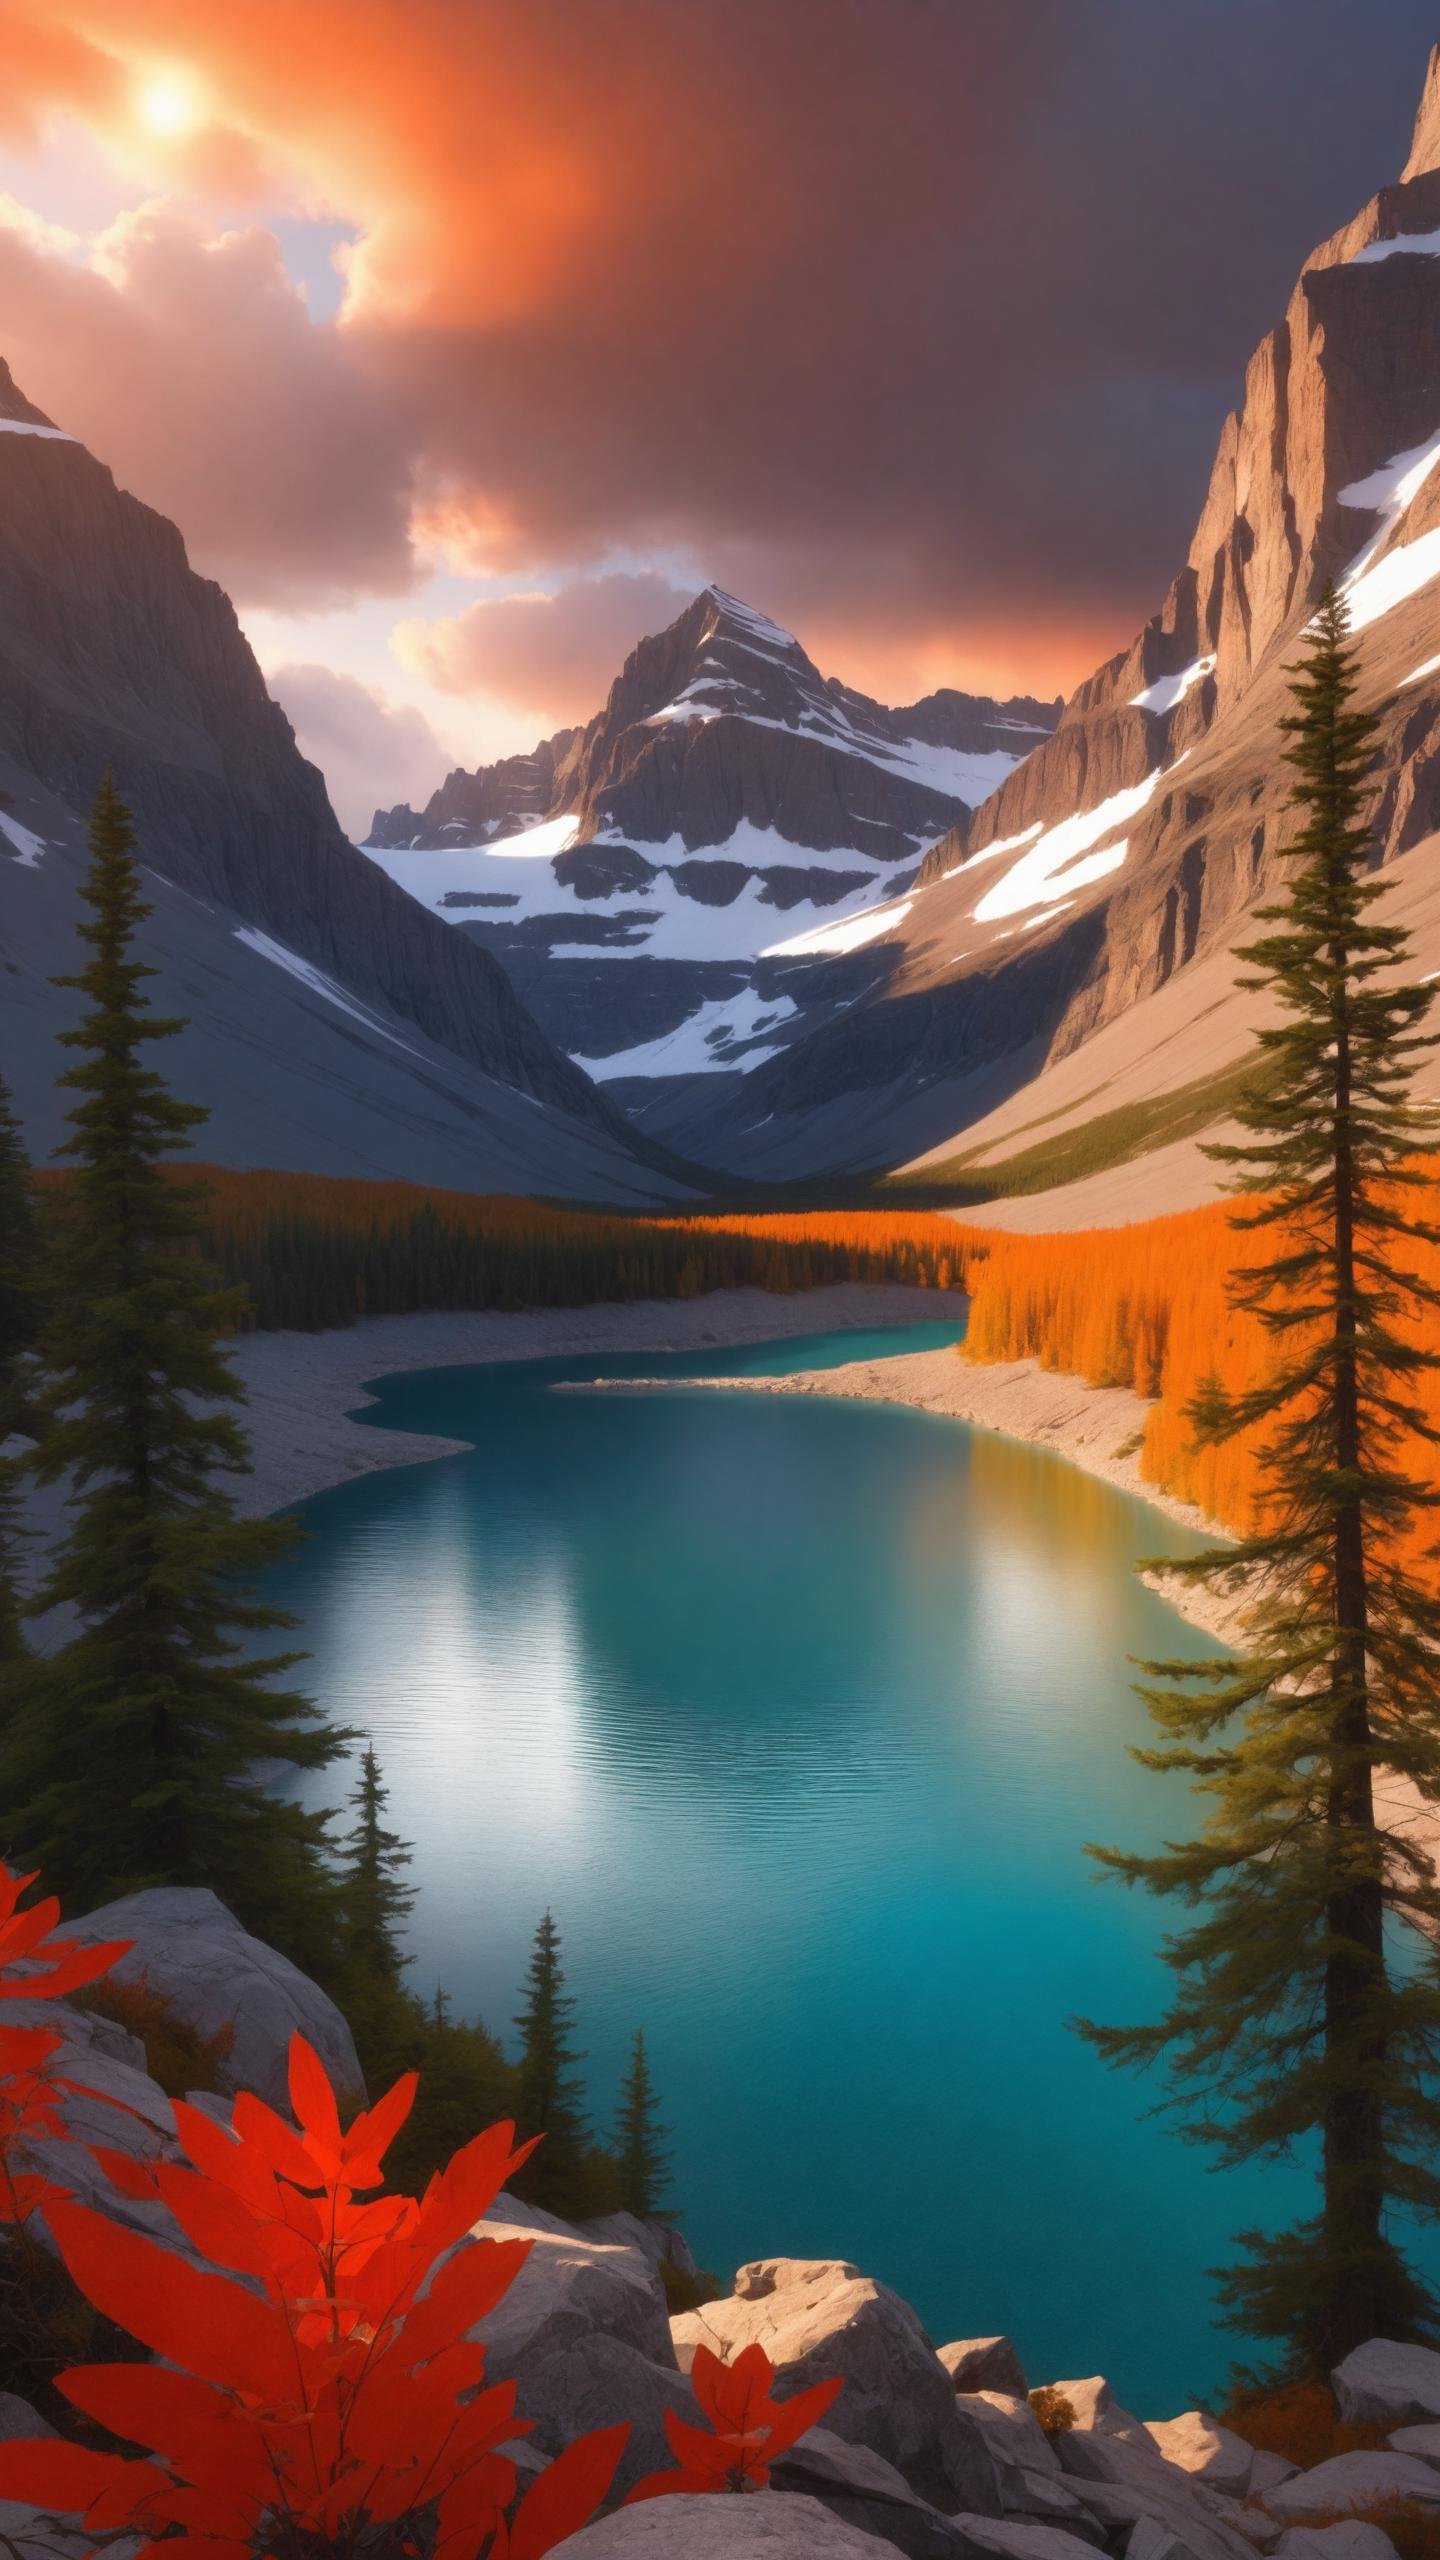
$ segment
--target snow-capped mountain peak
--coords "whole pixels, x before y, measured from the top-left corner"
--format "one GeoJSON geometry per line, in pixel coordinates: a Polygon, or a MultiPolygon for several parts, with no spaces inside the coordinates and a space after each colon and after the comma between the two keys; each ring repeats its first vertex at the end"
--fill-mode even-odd
{"type": "Polygon", "coordinates": [[[451,775],[425,810],[378,813],[367,851],[416,896],[497,953],[551,1032],[598,1076],[655,1077],[754,1065],[831,1000],[836,958],[847,960],[846,1001],[865,936],[808,944],[808,936],[904,889],[929,848],[1053,727],[1059,705],[936,694],[898,713],[820,672],[796,636],[755,607],[710,585],[666,628],[633,649],[596,719],[505,765],[451,775]]]}

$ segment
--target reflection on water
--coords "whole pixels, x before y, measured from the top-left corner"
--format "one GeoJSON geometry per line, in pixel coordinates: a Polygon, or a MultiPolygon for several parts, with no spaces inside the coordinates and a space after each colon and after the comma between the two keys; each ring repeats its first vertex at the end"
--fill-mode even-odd
{"type": "MultiPolygon", "coordinates": [[[[1165,1520],[1043,1452],[902,1409],[760,1396],[552,1394],[555,1380],[596,1374],[592,1360],[389,1381],[379,1409],[388,1424],[474,1439],[474,1455],[353,1483],[306,1506],[312,1539],[266,1588],[299,1616],[313,1683],[329,1710],[373,1734],[392,1792],[391,1817],[418,1848],[413,1977],[507,2032],[534,1922],[548,1904],[560,1920],[601,2114],[610,2107],[630,2029],[643,2023],[664,2097],[691,2239],[711,2266],[771,2252],[852,2257],[914,2299],[937,2338],[1011,2330],[1036,2377],[1100,2369],[1158,2414],[1216,2382],[1229,2357],[1208,2326],[1206,2277],[1236,2226],[1304,2194],[1293,2175],[1208,2177],[1201,2156],[1145,2119],[1145,2093],[1105,2072],[1063,2023],[1078,2009],[1118,2019],[1153,2013],[1162,1993],[1154,1906],[1096,1883],[1082,1847],[1096,1837],[1145,1846],[1188,1817],[1182,1791],[1136,1770],[1124,1747],[1143,1736],[1127,1656],[1204,1648],[1130,1572],[1136,1556],[1187,1547],[1165,1520]]],[[[604,1373],[745,1374],[921,1346],[914,1332],[664,1362],[605,1361],[604,1373]]]]}

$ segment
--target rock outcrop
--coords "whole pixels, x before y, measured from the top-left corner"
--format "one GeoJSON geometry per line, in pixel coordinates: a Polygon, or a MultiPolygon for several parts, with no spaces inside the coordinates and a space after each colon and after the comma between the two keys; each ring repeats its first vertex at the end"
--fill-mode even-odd
{"type": "Polygon", "coordinates": [[[852,911],[907,885],[928,848],[1052,728],[1060,706],[1021,697],[1002,703],[945,690],[896,712],[821,674],[793,636],[736,598],[708,588],[667,629],[636,646],[595,720],[500,765],[450,775],[420,818],[408,807],[377,813],[367,851],[415,896],[500,957],[551,1036],[632,1104],[648,1105],[682,1078],[738,1082],[759,1062],[855,997],[872,968],[846,931],[852,911]]]}
{"type": "MultiPolygon", "coordinates": [[[[775,2463],[769,2488],[752,2494],[672,2497],[611,2513],[563,2546],[566,2553],[677,2560],[773,2555],[773,2560],[881,2560],[1241,2560],[1396,2560],[1395,2548],[1370,2511],[1432,2518],[1440,2502],[1440,2427],[1409,2416],[1431,2396],[1437,2355],[1372,2340],[1335,2375],[1341,2408],[1397,2419],[1388,2449],[1344,2454],[1305,2470],[1250,2446],[1201,2410],[1142,2422],[1099,2376],[1050,2384],[1034,2406],[1017,2391],[954,2388],[983,2370],[1013,2381],[1019,2362],[1009,2341],[991,2336],[937,2353],[908,2304],[847,2262],[759,2259],[740,2269],[731,2294],[670,2320],[659,2270],[663,2234],[624,2215],[586,2232],[502,2192],[469,2242],[527,2237],[531,2255],[483,2327],[489,2381],[513,2380],[532,2433],[517,2450],[524,2477],[588,2429],[624,2423],[631,2430],[612,2498],[648,2471],[673,2468],[666,2416],[697,2420],[686,2372],[701,2341],[725,2358],[758,2341],[775,2366],[777,2398],[839,2374],[845,2385],[825,2417],[775,2463]]],[[[77,1925],[77,1934],[134,1936],[121,1978],[143,1978],[202,2034],[213,2035],[228,1980],[235,2031],[226,2062],[230,2087],[254,2087],[283,2107],[285,2050],[296,2025],[319,2044],[335,2077],[354,2056],[346,2031],[322,1993],[243,1932],[211,1895],[164,1890],[125,1898],[77,1925]]],[[[35,2161],[90,2205],[194,2257],[194,2250],[158,2200],[123,2192],[89,2143],[142,2160],[174,2156],[174,2116],[135,2036],[108,2018],[65,2001],[6,2003],[13,2024],[38,2023],[61,2035],[65,2135],[36,2145],[35,2161]]],[[[0,2533],[23,2560],[82,2560],[89,2545],[72,2521],[16,2505],[0,2507],[0,2533]]],[[[0,2391],[0,2438],[50,2432],[26,2403],[0,2391]]],[[[195,2101],[225,2122],[230,2099],[212,2094],[195,2101]]]]}
{"type": "Polygon", "coordinates": [[[728,2354],[759,2342],[788,2387],[799,2390],[838,2372],[847,2384],[828,2417],[831,2432],[881,2453],[928,2502],[941,2509],[999,2513],[993,2465],[979,2429],[963,2413],[952,2385],[914,2311],[890,2290],[844,2262],[779,2259],[752,2263],[738,2270],[732,2299],[677,2318],[671,2327],[682,2359],[701,2341],[728,2354]]]}
{"type": "Polygon", "coordinates": [[[251,2089],[275,2107],[287,2104],[286,2058],[292,2034],[301,2033],[317,2052],[336,2088],[363,2095],[364,2081],[349,2025],[333,2001],[288,1959],[245,1931],[224,1903],[208,1888],[160,1887],[123,1897],[65,1925],[59,1933],[90,1943],[120,1939],[132,1940],[131,1951],[113,1966],[109,1980],[146,1986],[203,2040],[217,2046],[216,2078],[224,2091],[251,2089]]]}

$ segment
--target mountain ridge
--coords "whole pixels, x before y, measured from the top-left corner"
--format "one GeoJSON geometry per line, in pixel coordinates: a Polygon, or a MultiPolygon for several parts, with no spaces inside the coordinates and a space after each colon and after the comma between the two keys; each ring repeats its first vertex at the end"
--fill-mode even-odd
{"type": "Polygon", "coordinates": [[[1225,421],[1187,555],[1156,614],[1071,694],[1054,732],[929,850],[906,899],[873,909],[875,975],[840,1029],[822,1024],[752,1078],[739,1113],[726,1099],[647,1114],[646,1124],[712,1161],[788,1178],[917,1162],[982,1118],[1232,936],[1277,881],[1294,828],[1277,738],[1293,644],[1329,576],[1346,582],[1357,627],[1365,698],[1382,719],[1375,825],[1382,859],[1391,863],[1440,824],[1440,618],[1431,581],[1440,569],[1440,47],[1431,59],[1406,178],[1381,189],[1305,259],[1284,316],[1251,356],[1242,401],[1225,421]]]}
{"type": "MultiPolygon", "coordinates": [[[[536,1187],[604,1189],[603,1166],[627,1189],[657,1190],[648,1158],[586,1076],[548,1042],[491,956],[447,932],[345,841],[319,773],[300,756],[288,719],[271,698],[224,590],[191,570],[179,529],[118,486],[106,466],[37,409],[0,364],[0,949],[11,982],[6,1021],[34,1026],[57,1016],[48,981],[70,963],[73,920],[57,874],[78,870],[86,813],[103,772],[113,771],[174,927],[174,966],[228,1008],[239,971],[249,992],[232,1016],[232,1055],[246,1020],[303,1003],[326,1022],[320,1083],[337,1097],[367,1049],[361,1084],[387,1124],[408,1125],[440,1178],[463,1179],[466,1115],[474,1117],[476,1174],[485,1179],[487,1127],[512,1185],[536,1136],[536,1187]],[[534,1108],[562,1116],[574,1139],[575,1185],[568,1180],[558,1131],[540,1143],[534,1108]]],[[[304,1130],[315,1131],[319,1170],[337,1148],[351,1164],[367,1143],[295,1084],[280,1054],[252,1064],[243,1161],[304,1162],[304,1130]]],[[[5,1063],[45,1144],[53,1126],[31,1055],[16,1058],[5,1041],[5,1063]]],[[[211,1061],[220,1151],[234,1100],[217,1057],[211,1061]]],[[[383,1142],[403,1172],[405,1150],[394,1125],[383,1142]]]]}
{"type": "Polygon", "coordinates": [[[792,633],[714,585],[631,651],[600,712],[581,730],[560,733],[523,758],[449,777],[419,820],[408,805],[378,814],[365,850],[396,880],[497,953],[552,1036],[628,1099],[697,1075],[742,1074],[813,1021],[854,1000],[869,972],[846,928],[855,908],[910,881],[927,848],[1051,726],[1060,706],[1021,696],[1005,703],[945,690],[895,713],[819,670],[792,633]]]}

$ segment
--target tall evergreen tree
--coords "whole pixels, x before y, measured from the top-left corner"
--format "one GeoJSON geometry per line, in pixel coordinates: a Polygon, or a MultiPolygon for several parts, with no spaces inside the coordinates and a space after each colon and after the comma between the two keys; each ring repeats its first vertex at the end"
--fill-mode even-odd
{"type": "Polygon", "coordinates": [[[648,2062],[643,2031],[637,2029],[621,2094],[614,2150],[622,2209],[643,2220],[670,2219],[662,2203],[668,2184],[669,2157],[665,2145],[666,2128],[659,2122],[658,2099],[648,2062]]]}
{"type": "Polygon", "coordinates": [[[245,1640],[283,1622],[245,1593],[243,1580],[286,1548],[286,1528],[240,1520],[224,1479],[246,1471],[246,1442],[230,1407],[241,1395],[219,1339],[242,1315],[240,1294],[219,1289],[200,1255],[202,1193],[166,1173],[164,1160],[184,1149],[206,1114],[172,1097],[145,1052],[183,1026],[151,1012],[133,942],[145,916],[131,819],[107,777],[91,815],[84,966],[64,981],[86,1000],[79,1023],[61,1036],[76,1057],[59,1082],[72,1096],[69,1176],[56,1222],[55,1298],[39,1344],[46,1384],[37,1471],[44,1482],[69,1481],[68,1535],[32,1608],[74,1610],[78,1629],[23,1697],[0,1746],[6,1848],[43,1866],[50,1883],[82,1904],[143,1883],[209,1884],[245,1919],[311,1962],[326,1961],[334,1896],[323,1854],[326,1818],[266,1792],[254,1772],[266,1760],[312,1771],[329,1763],[345,1741],[303,1696],[272,1684],[296,1657],[249,1658],[245,1640]]]}
{"type": "Polygon", "coordinates": [[[526,2197],[560,2214],[598,2209],[590,2200],[592,2146],[577,2066],[584,2058],[571,2043],[574,2002],[565,1992],[558,1928],[548,1910],[537,1928],[524,1990],[524,2004],[515,2022],[521,2037],[516,2096],[518,2131],[525,2137],[543,2136],[540,2146],[518,2181],[526,2197]]]}
{"type": "Polygon", "coordinates": [[[388,1798],[373,1745],[367,1745],[362,1756],[359,1778],[348,1804],[356,1819],[343,1841],[339,1876],[344,1972],[361,1989],[398,1992],[407,1958],[400,1950],[399,1935],[416,1895],[403,1876],[412,1861],[412,1849],[382,1821],[388,1798]]]}
{"type": "Polygon", "coordinates": [[[1164,2067],[1170,2100],[1225,2164],[1300,2149],[1317,2161],[1318,2211],[1281,2235],[1240,2234],[1246,2256],[1222,2278],[1230,2325],[1284,2345],[1294,2370],[1323,2371],[1365,2338],[1426,2335],[1436,2308],[1398,2245],[1396,2214],[1440,2212],[1440,1985],[1433,1965],[1386,1929],[1394,1918],[1440,1927],[1440,1896],[1431,1859],[1390,1826],[1377,1805],[1376,1774],[1389,1768],[1440,1802],[1440,1605],[1402,1559],[1402,1540],[1440,1500],[1434,1476],[1405,1466],[1401,1435],[1416,1430],[1413,1384],[1433,1367],[1435,1293],[1408,1265],[1414,1240],[1440,1241],[1420,1207],[1433,1180],[1413,1162],[1422,1137],[1408,1097],[1431,991],[1401,979],[1409,937],[1375,913],[1385,893],[1365,816],[1375,721],[1354,709],[1357,675],[1343,598],[1328,590],[1292,674],[1297,713],[1284,723],[1300,825],[1288,897],[1259,911],[1270,931],[1241,954],[1279,1003],[1280,1021],[1262,1034],[1265,1070],[1241,1112],[1246,1142],[1215,1151],[1248,1201],[1233,1226],[1249,1237],[1231,1287],[1270,1335],[1272,1373],[1248,1394],[1209,1389],[1191,1413],[1202,1441],[1258,1432],[1265,1507],[1257,1534],[1181,1568],[1203,1584],[1254,1594],[1243,1659],[1152,1664],[1146,1697],[1165,1747],[1137,1755],[1151,1767],[1189,1772],[1209,1808],[1200,1838],[1151,1857],[1096,1852],[1121,1877],[1178,1900],[1191,1916],[1165,1947],[1176,1985],[1168,2015],[1144,2029],[1086,2029],[1109,2059],[1164,2067]]]}
{"type": "Polygon", "coordinates": [[[40,1315],[40,1236],[30,1174],[20,1131],[5,1084],[0,1080],[0,1664],[15,1664],[25,1653],[18,1589],[18,1556],[22,1534],[19,1457],[5,1454],[5,1443],[35,1430],[33,1347],[40,1315]]]}

